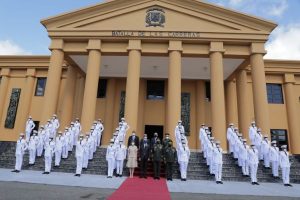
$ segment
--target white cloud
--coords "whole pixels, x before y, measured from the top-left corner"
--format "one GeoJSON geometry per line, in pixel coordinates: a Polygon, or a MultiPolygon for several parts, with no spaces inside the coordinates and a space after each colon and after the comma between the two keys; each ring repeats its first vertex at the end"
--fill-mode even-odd
{"type": "Polygon", "coordinates": [[[0,40],[0,55],[29,55],[32,53],[25,51],[27,50],[22,49],[19,45],[15,44],[13,41],[7,40],[0,40]]]}
{"type": "Polygon", "coordinates": [[[288,26],[283,26],[276,29],[273,33],[271,37],[271,40],[267,43],[266,48],[267,52],[268,52],[265,58],[270,59],[283,59],[300,60],[300,38],[299,40],[300,32],[300,24],[292,24],[288,26]]]}
{"type": "Polygon", "coordinates": [[[270,13],[267,13],[271,16],[275,16],[279,17],[282,16],[283,13],[288,9],[288,5],[287,0],[282,0],[276,5],[271,5],[271,7],[270,7],[268,12],[270,13]]]}

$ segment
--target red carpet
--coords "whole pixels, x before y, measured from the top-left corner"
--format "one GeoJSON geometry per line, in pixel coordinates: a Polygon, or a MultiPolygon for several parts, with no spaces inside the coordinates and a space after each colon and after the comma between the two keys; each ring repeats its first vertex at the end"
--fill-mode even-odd
{"type": "Polygon", "coordinates": [[[141,179],[137,177],[133,177],[135,178],[127,178],[123,183],[120,188],[111,195],[108,199],[111,200],[169,200],[171,199],[170,194],[167,187],[166,181],[165,179],[155,180],[154,179],[149,177],[148,179],[141,179]]]}

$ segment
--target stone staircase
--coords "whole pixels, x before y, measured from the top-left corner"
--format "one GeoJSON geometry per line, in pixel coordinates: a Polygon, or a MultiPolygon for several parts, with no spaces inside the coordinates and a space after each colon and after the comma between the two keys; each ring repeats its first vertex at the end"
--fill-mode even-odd
{"type": "MultiPolygon", "coordinates": [[[[191,152],[191,155],[188,167],[188,179],[192,180],[214,180],[214,176],[210,176],[208,166],[207,168],[205,160],[203,157],[202,153],[191,152]]],[[[223,181],[235,181],[250,182],[250,177],[243,177],[241,169],[237,166],[237,162],[232,156],[228,154],[223,154],[223,181]]],[[[106,152],[106,148],[98,148],[96,152],[92,161],[89,161],[88,169],[83,171],[83,174],[92,174],[107,175],[107,163],[105,159],[106,152]]],[[[15,143],[9,143],[5,145],[5,149],[0,152],[0,168],[7,168],[14,169],[15,161],[15,143]]],[[[69,155],[68,159],[62,159],[61,164],[59,168],[52,168],[52,172],[58,172],[75,173],[76,168],[76,164],[75,151],[69,155]]],[[[300,156],[291,156],[291,160],[292,164],[290,177],[291,183],[300,183],[300,156]]],[[[282,182],[282,179],[273,179],[271,169],[265,169],[260,162],[257,176],[259,182],[282,182]]],[[[42,157],[36,159],[36,163],[33,167],[28,165],[28,152],[25,153],[22,169],[35,170],[40,171],[44,171],[44,158],[42,157]]],[[[174,174],[174,178],[180,178],[179,165],[176,163],[174,167],[175,171],[174,174]]],[[[152,164],[150,161],[148,164],[148,176],[153,176],[152,164]]],[[[124,163],[124,175],[126,176],[129,174],[128,170],[125,166],[126,164],[126,160],[124,163]]],[[[162,165],[162,177],[164,174],[164,165],[162,165]]],[[[134,175],[139,175],[139,169],[137,169],[134,175]]],[[[54,157],[52,163],[54,166],[54,157]]]]}

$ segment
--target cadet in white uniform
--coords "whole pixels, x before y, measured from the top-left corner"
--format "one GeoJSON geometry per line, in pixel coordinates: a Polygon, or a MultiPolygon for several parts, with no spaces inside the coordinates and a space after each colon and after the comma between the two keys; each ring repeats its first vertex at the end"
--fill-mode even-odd
{"type": "Polygon", "coordinates": [[[86,145],[88,146],[89,152],[89,158],[87,159],[92,160],[93,160],[94,150],[94,148],[95,142],[93,137],[89,136],[87,140],[87,144],[86,145]]]}
{"type": "Polygon", "coordinates": [[[23,162],[23,158],[24,154],[28,147],[25,139],[24,138],[24,134],[22,133],[21,132],[20,137],[17,141],[16,145],[16,149],[15,153],[16,159],[15,170],[11,171],[14,172],[18,173],[22,170],[21,169],[23,162]]]}
{"type": "Polygon", "coordinates": [[[97,140],[96,142],[98,147],[99,147],[101,142],[102,134],[104,130],[104,126],[102,120],[100,119],[98,119],[97,122],[95,129],[97,129],[97,140]]]}
{"type": "Polygon", "coordinates": [[[39,138],[38,140],[38,136],[36,136],[36,132],[34,129],[33,134],[30,138],[28,147],[29,153],[29,165],[34,165],[35,163],[36,155],[37,151],[36,151],[39,138]]]}
{"type": "Polygon", "coordinates": [[[245,139],[242,140],[243,143],[240,149],[239,154],[239,159],[241,159],[242,169],[243,176],[249,176],[249,172],[248,157],[249,146],[247,144],[247,140],[245,139]]]}
{"type": "Polygon", "coordinates": [[[252,144],[256,143],[254,141],[254,137],[257,132],[257,129],[255,121],[253,121],[252,123],[251,121],[251,126],[249,128],[249,138],[251,142],[251,144],[252,144]]]}
{"type": "Polygon", "coordinates": [[[41,126],[39,131],[38,133],[38,137],[39,141],[38,139],[37,150],[37,156],[40,157],[41,157],[43,152],[45,141],[46,143],[46,133],[43,126],[41,126]]]}
{"type": "Polygon", "coordinates": [[[251,144],[251,148],[248,151],[248,163],[250,168],[250,172],[252,185],[259,185],[259,183],[257,181],[257,170],[259,161],[258,158],[258,150],[256,149],[254,144],[251,144]]]}
{"type": "Polygon", "coordinates": [[[64,143],[64,137],[62,136],[62,132],[59,132],[57,138],[56,136],[55,147],[55,167],[59,167],[60,165],[60,163],[62,155],[62,151],[64,143]]]}
{"type": "Polygon", "coordinates": [[[181,141],[181,134],[184,134],[185,132],[184,128],[182,124],[182,121],[180,120],[179,119],[178,124],[175,128],[175,136],[177,147],[177,149],[180,145],[181,141]]]}
{"type": "Polygon", "coordinates": [[[51,120],[52,126],[52,130],[51,135],[55,136],[59,127],[60,127],[60,124],[56,114],[54,114],[51,120]]]}
{"type": "Polygon", "coordinates": [[[76,160],[77,164],[76,168],[76,172],[75,176],[76,176],[80,177],[82,170],[83,163],[84,151],[84,146],[83,135],[80,135],[79,139],[76,144],[76,160]]]}
{"type": "Polygon", "coordinates": [[[77,131],[75,130],[74,123],[75,122],[71,122],[69,130],[70,134],[71,132],[72,144],[72,149],[73,151],[73,147],[77,145],[78,135],[76,137],[77,131]]]}
{"type": "Polygon", "coordinates": [[[85,138],[82,142],[83,142],[83,147],[84,151],[83,158],[83,163],[82,167],[83,169],[87,169],[88,168],[88,164],[90,153],[90,149],[92,149],[91,153],[93,153],[93,143],[92,138],[91,138],[89,133],[86,133],[85,138]]]}
{"type": "Polygon", "coordinates": [[[55,150],[55,144],[53,140],[54,139],[50,137],[49,140],[50,141],[45,144],[45,151],[44,155],[45,163],[45,170],[43,174],[49,174],[51,170],[52,160],[53,155],[55,150]]]}
{"type": "Polygon", "coordinates": [[[230,123],[228,128],[227,129],[227,139],[229,146],[229,153],[233,153],[233,150],[234,148],[232,140],[233,134],[235,134],[234,131],[234,124],[232,123],[230,123]]]}
{"type": "Polygon", "coordinates": [[[238,152],[236,150],[236,144],[239,139],[239,135],[240,135],[237,128],[234,128],[234,133],[232,135],[232,145],[233,149],[232,149],[233,151],[233,155],[235,159],[238,159],[238,152]]]}
{"type": "Polygon", "coordinates": [[[119,145],[116,146],[116,153],[115,157],[116,155],[115,161],[116,159],[116,176],[118,177],[122,177],[123,171],[123,166],[124,160],[126,157],[127,151],[125,145],[124,145],[122,140],[121,142],[120,140],[119,145]]]}
{"type": "Polygon", "coordinates": [[[76,120],[74,124],[74,141],[75,139],[74,144],[75,146],[77,144],[77,140],[79,135],[81,131],[82,130],[81,125],[79,121],[79,118],[76,118],[76,120]]]}
{"type": "Polygon", "coordinates": [[[220,148],[220,143],[218,140],[216,143],[216,146],[213,151],[213,163],[215,176],[215,180],[217,184],[223,184],[222,179],[222,170],[223,158],[222,160],[223,151],[221,147],[220,148]]]}
{"type": "Polygon", "coordinates": [[[257,132],[254,137],[254,143],[256,147],[257,151],[258,149],[259,160],[263,160],[263,157],[261,145],[262,144],[263,136],[261,132],[261,129],[259,128],[258,127],[257,132]]]}
{"type": "Polygon", "coordinates": [[[68,153],[70,138],[68,134],[68,127],[65,127],[65,130],[62,136],[64,138],[63,142],[64,141],[62,148],[62,158],[64,159],[68,158],[68,153]]]}
{"type": "Polygon", "coordinates": [[[285,145],[281,146],[282,150],[279,155],[279,162],[282,172],[282,177],[284,185],[285,186],[293,187],[292,186],[290,183],[290,167],[291,165],[289,159],[289,152],[287,151],[287,147],[288,146],[285,145]]]}
{"type": "Polygon", "coordinates": [[[206,134],[205,131],[205,124],[202,124],[199,131],[199,141],[201,145],[201,147],[200,152],[204,152],[204,135],[206,134]]]}
{"type": "Polygon", "coordinates": [[[272,173],[274,177],[275,178],[279,178],[279,169],[278,171],[279,165],[279,148],[277,146],[276,141],[272,141],[272,147],[270,147],[270,153],[269,153],[271,165],[272,167],[272,173]]]}
{"type": "Polygon", "coordinates": [[[239,133],[238,138],[236,140],[234,148],[235,154],[237,155],[238,161],[238,166],[241,167],[242,167],[241,158],[240,160],[239,153],[240,149],[242,145],[242,135],[243,134],[239,133]]]}
{"type": "Polygon", "coordinates": [[[214,141],[214,137],[210,137],[210,141],[207,144],[207,165],[209,166],[209,170],[211,175],[214,175],[214,167],[212,163],[213,157],[213,151],[216,146],[215,145],[214,141]]]}
{"type": "Polygon", "coordinates": [[[180,167],[181,181],[186,181],[187,177],[187,170],[190,156],[190,152],[189,148],[184,141],[183,141],[182,145],[179,147],[178,160],[180,167]]]}
{"type": "Polygon", "coordinates": [[[115,167],[115,154],[116,152],[114,144],[114,140],[113,139],[110,141],[110,145],[107,147],[106,158],[106,159],[108,163],[108,174],[107,178],[112,178],[114,169],[115,167]]]}
{"type": "Polygon", "coordinates": [[[265,135],[263,140],[261,144],[261,149],[264,162],[264,167],[266,168],[270,168],[270,142],[268,141],[268,137],[269,136],[265,135]]]}
{"type": "Polygon", "coordinates": [[[30,135],[32,131],[35,127],[35,125],[33,121],[31,116],[30,115],[26,123],[25,134],[26,132],[26,141],[29,141],[30,137],[30,135]]]}
{"type": "Polygon", "coordinates": [[[124,141],[126,137],[126,134],[127,132],[130,128],[128,124],[125,119],[126,118],[121,118],[121,124],[119,125],[122,125],[118,128],[120,128],[119,132],[120,136],[119,141],[122,141],[120,140],[124,141]]]}

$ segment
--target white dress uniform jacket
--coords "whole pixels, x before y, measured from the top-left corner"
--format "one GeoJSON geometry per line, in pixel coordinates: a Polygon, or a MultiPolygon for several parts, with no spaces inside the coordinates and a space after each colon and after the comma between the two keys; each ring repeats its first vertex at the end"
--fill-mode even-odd
{"type": "Polygon", "coordinates": [[[115,161],[116,159],[116,167],[117,173],[118,175],[122,175],[123,171],[123,168],[124,160],[126,157],[127,151],[125,145],[121,144],[123,145],[117,145],[116,148],[115,161]]]}
{"type": "Polygon", "coordinates": [[[281,151],[279,155],[279,163],[282,170],[282,175],[283,183],[285,184],[289,184],[290,182],[290,167],[291,165],[289,159],[289,153],[286,151],[281,151]]]}
{"type": "Polygon", "coordinates": [[[181,176],[182,179],[186,179],[187,175],[187,169],[190,156],[190,151],[188,146],[180,146],[179,151],[178,161],[180,166],[180,170],[181,176]]]}
{"type": "Polygon", "coordinates": [[[113,171],[115,167],[115,157],[116,149],[114,145],[110,144],[107,148],[106,157],[106,159],[108,163],[108,176],[111,177],[113,176],[113,171]]]}
{"type": "Polygon", "coordinates": [[[78,142],[77,140],[76,147],[76,154],[75,152],[77,165],[76,168],[76,174],[81,174],[83,165],[84,151],[84,142],[83,140],[79,140],[78,142]]]}
{"type": "Polygon", "coordinates": [[[16,145],[16,149],[15,153],[16,159],[15,170],[16,170],[20,171],[22,166],[23,160],[23,158],[24,154],[28,147],[26,141],[23,139],[18,139],[16,145]]]}
{"type": "Polygon", "coordinates": [[[45,172],[50,172],[51,170],[52,161],[52,157],[54,153],[55,149],[55,143],[52,141],[51,141],[45,144],[45,151],[44,155],[45,161],[45,172]]]}
{"type": "Polygon", "coordinates": [[[279,148],[274,146],[273,146],[271,147],[270,148],[270,153],[269,153],[272,169],[272,173],[274,177],[278,177],[279,175],[279,153],[280,155],[279,148]]]}
{"type": "Polygon", "coordinates": [[[251,182],[257,182],[257,170],[259,161],[258,158],[258,153],[257,149],[250,148],[248,151],[248,163],[250,167],[251,182]]]}
{"type": "Polygon", "coordinates": [[[35,125],[33,121],[34,120],[28,119],[26,123],[25,133],[26,135],[26,140],[29,141],[30,137],[30,135],[32,131],[35,127],[35,125]]]}
{"type": "Polygon", "coordinates": [[[212,162],[214,166],[214,170],[215,178],[216,181],[221,181],[222,179],[222,171],[223,157],[222,159],[223,152],[222,148],[218,147],[216,147],[215,149],[214,147],[213,154],[213,158],[212,162]]]}

